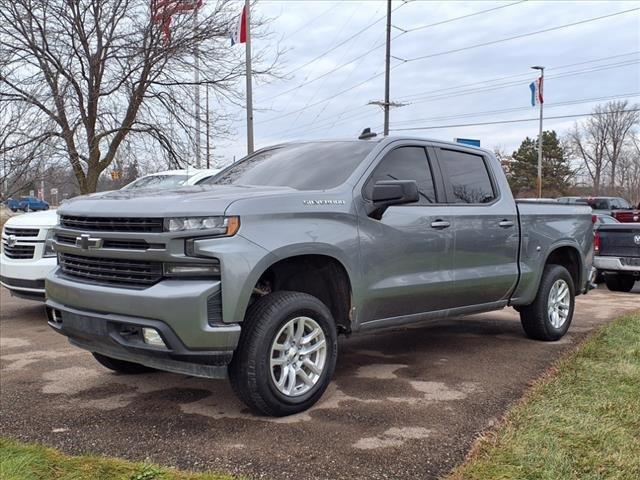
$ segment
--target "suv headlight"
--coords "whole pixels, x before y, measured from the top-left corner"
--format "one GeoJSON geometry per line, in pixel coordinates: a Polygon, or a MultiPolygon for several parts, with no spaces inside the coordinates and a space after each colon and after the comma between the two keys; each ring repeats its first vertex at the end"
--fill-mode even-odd
{"type": "Polygon", "coordinates": [[[53,246],[54,234],[54,229],[49,229],[45,240],[43,257],[47,258],[50,257],[55,257],[56,253],[53,246]]]}
{"type": "Polygon", "coordinates": [[[210,217],[178,217],[165,219],[165,231],[172,232],[176,232],[200,230],[204,231],[208,234],[216,236],[233,236],[238,230],[240,226],[240,221],[239,217],[233,217],[214,216],[210,217]]]}

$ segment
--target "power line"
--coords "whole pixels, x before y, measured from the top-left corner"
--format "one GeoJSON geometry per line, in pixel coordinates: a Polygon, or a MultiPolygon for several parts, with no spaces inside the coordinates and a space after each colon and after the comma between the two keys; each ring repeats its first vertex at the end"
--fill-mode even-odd
{"type": "MultiPolygon", "coordinates": [[[[395,125],[408,124],[417,122],[449,120],[459,118],[466,118],[515,112],[517,111],[530,110],[530,106],[515,107],[504,109],[491,110],[478,112],[471,112],[445,116],[423,118],[419,119],[405,120],[394,122],[395,125]]],[[[553,108],[572,105],[625,98],[630,98],[640,96],[640,92],[631,92],[627,93],[613,95],[570,100],[562,102],[550,103],[545,103],[545,108],[553,108]]]]}
{"type": "Polygon", "coordinates": [[[548,32],[554,31],[579,25],[636,11],[640,10],[640,7],[591,18],[558,26],[517,35],[501,39],[480,43],[458,48],[425,55],[404,60],[404,63],[407,63],[416,61],[468,50],[496,44],[548,32]]]}
{"type": "MultiPolygon", "coordinates": [[[[487,91],[497,90],[508,87],[521,85],[521,81],[515,81],[492,86],[488,86],[472,89],[462,90],[457,92],[427,97],[421,97],[412,103],[423,103],[429,101],[438,100],[477,93],[483,93],[487,91]]],[[[617,68],[640,62],[636,60],[622,65],[616,64],[612,64],[604,66],[598,66],[582,70],[577,70],[570,72],[565,72],[557,75],[549,76],[550,79],[561,78],[617,68]]],[[[285,130],[283,134],[293,130],[302,129],[308,127],[316,128],[317,124],[312,123],[299,126],[285,130]]],[[[365,83],[370,79],[368,79],[360,83],[334,95],[329,100],[347,91],[352,90],[365,83]]],[[[353,111],[366,107],[366,104],[343,111],[342,114],[353,111]]],[[[294,114],[304,109],[299,109],[275,118],[282,118],[294,114]]],[[[322,103],[327,100],[320,100],[308,106],[311,107],[322,103]]],[[[375,75],[377,77],[383,75],[383,72],[375,75]]],[[[587,62],[578,62],[582,64],[587,62]]],[[[267,121],[257,122],[264,123],[267,121]]],[[[342,121],[335,124],[343,123],[342,121]]],[[[560,66],[554,68],[561,68],[560,66]]]]}
{"type": "MultiPolygon", "coordinates": [[[[512,86],[517,86],[521,85],[522,80],[516,80],[489,86],[490,85],[469,89],[465,89],[448,93],[439,94],[428,96],[417,97],[411,104],[425,103],[425,102],[450,98],[471,94],[492,91],[512,86]]],[[[570,71],[548,76],[547,80],[562,78],[618,68],[638,64],[640,60],[630,60],[628,61],[596,66],[585,69],[570,71]]]]}
{"type": "Polygon", "coordinates": [[[405,32],[412,32],[436,26],[471,17],[490,12],[509,7],[523,3],[528,0],[521,0],[512,3],[491,8],[475,12],[461,16],[437,22],[429,24],[411,28],[403,30],[405,32]]]}
{"type": "MultiPolygon", "coordinates": [[[[467,113],[449,116],[432,117],[392,122],[392,126],[405,125],[409,123],[444,120],[459,118],[467,118],[495,114],[506,113],[525,110],[529,110],[531,107],[527,106],[525,107],[517,107],[506,109],[479,112],[467,113]]],[[[553,108],[564,106],[623,98],[629,98],[639,96],[640,92],[631,92],[633,93],[578,99],[544,105],[553,108]]],[[[336,123],[341,124],[354,120],[372,116],[367,112],[363,112],[347,117],[342,121],[336,123]]],[[[324,129],[326,125],[318,125],[311,128],[300,127],[293,130],[298,130],[302,129],[306,132],[311,132],[324,129]]],[[[287,129],[283,134],[290,132],[287,129]]]]}
{"type": "MultiPolygon", "coordinates": [[[[390,129],[393,131],[427,130],[449,128],[476,126],[504,124],[517,123],[533,121],[539,121],[539,117],[534,118],[518,119],[488,122],[484,122],[461,124],[416,127],[410,128],[406,128],[390,129]]],[[[628,109],[609,112],[593,112],[577,114],[553,116],[549,117],[545,117],[545,120],[561,119],[568,118],[575,118],[593,115],[599,115],[615,113],[623,113],[640,111],[640,107],[635,109],[628,109]]]]}
{"type": "MultiPolygon", "coordinates": [[[[322,58],[335,50],[363,33],[373,26],[380,22],[382,20],[386,19],[386,15],[379,18],[373,22],[369,24],[354,34],[337,44],[332,47],[328,50],[308,61],[284,74],[285,77],[292,74],[322,58]]],[[[392,11],[395,11],[405,5],[407,3],[403,3],[397,7],[392,11]]]]}
{"type": "MultiPolygon", "coordinates": [[[[398,67],[407,63],[437,56],[440,56],[452,53],[456,53],[461,51],[508,41],[529,36],[570,27],[611,17],[634,11],[640,10],[640,8],[636,8],[623,11],[587,19],[534,32],[532,32],[494,41],[481,43],[447,51],[445,51],[405,60],[401,63],[394,65],[391,69],[393,70],[398,67]]],[[[311,107],[331,100],[360,86],[367,83],[372,80],[384,75],[384,72],[380,72],[362,81],[327,98],[311,104],[306,108],[311,107]]],[[[265,123],[292,115],[304,109],[298,109],[257,123],[265,123]]]]}
{"type": "MultiPolygon", "coordinates": [[[[506,75],[507,76],[496,77],[480,81],[473,82],[465,84],[451,86],[434,90],[419,92],[408,95],[397,97],[399,99],[406,99],[421,95],[443,92],[486,83],[492,83],[512,78],[525,77],[531,77],[531,71],[521,73],[506,75]]],[[[547,71],[554,70],[563,69],[575,66],[598,62],[627,56],[640,54],[640,49],[622,54],[608,56],[595,59],[572,63],[570,64],[558,65],[546,68],[547,71]]]]}
{"type": "MultiPolygon", "coordinates": [[[[329,70],[318,76],[303,82],[291,88],[270,97],[262,101],[267,102],[305,86],[340,70],[383,46],[384,42],[378,44],[356,57],[329,70]]],[[[435,26],[486,13],[500,9],[523,3],[528,0],[521,0],[513,3],[480,11],[434,23],[435,24],[425,25],[411,29],[403,30],[397,35],[392,38],[392,41],[407,33],[435,26]]],[[[348,38],[304,64],[284,74],[285,77],[299,70],[325,56],[378,23],[387,17],[385,15],[367,26],[355,34],[348,38]]],[[[402,4],[391,11],[394,12],[405,4],[402,4]]]]}

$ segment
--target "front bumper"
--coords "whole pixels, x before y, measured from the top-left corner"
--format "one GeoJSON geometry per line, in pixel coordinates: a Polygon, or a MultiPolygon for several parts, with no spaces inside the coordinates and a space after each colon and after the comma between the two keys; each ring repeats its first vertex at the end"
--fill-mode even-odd
{"type": "Polygon", "coordinates": [[[640,259],[636,258],[629,258],[610,256],[595,256],[593,261],[594,267],[601,271],[622,272],[633,274],[640,275],[640,259]]]}
{"type": "MultiPolygon", "coordinates": [[[[14,295],[30,299],[39,300],[44,300],[45,294],[45,278],[56,268],[57,262],[56,258],[52,257],[33,259],[10,259],[4,255],[0,255],[0,284],[9,290],[14,295]]],[[[36,256],[40,253],[37,245],[36,250],[36,256]]]]}
{"type": "Polygon", "coordinates": [[[60,333],[68,336],[71,342],[90,351],[168,371],[211,378],[218,378],[226,374],[225,366],[230,360],[240,337],[240,324],[210,323],[207,307],[209,300],[220,294],[220,281],[210,280],[165,280],[145,289],[120,288],[83,283],[65,278],[56,270],[46,279],[47,309],[50,316],[50,326],[60,333]],[[131,335],[131,330],[149,327],[158,331],[166,344],[166,348],[152,347],[142,342],[139,335],[131,335]],[[51,315],[55,309],[58,322],[51,315]]]}

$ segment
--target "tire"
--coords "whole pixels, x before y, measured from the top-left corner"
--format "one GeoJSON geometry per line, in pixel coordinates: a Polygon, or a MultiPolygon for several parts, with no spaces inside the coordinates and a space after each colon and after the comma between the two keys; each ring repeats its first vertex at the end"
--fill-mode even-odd
{"type": "Polygon", "coordinates": [[[118,359],[113,358],[93,352],[91,353],[97,361],[103,366],[113,371],[125,374],[135,374],[148,373],[156,371],[155,369],[139,364],[118,359]]]}
{"type": "Polygon", "coordinates": [[[633,288],[636,280],[633,276],[629,275],[619,274],[605,274],[604,278],[607,288],[612,291],[619,292],[630,292],[633,288]]]}
{"type": "Polygon", "coordinates": [[[286,416],[306,410],[318,401],[326,389],[333,375],[337,358],[337,332],[335,322],[328,308],[318,298],[300,292],[278,291],[262,297],[249,308],[244,320],[238,347],[229,366],[229,374],[232,387],[237,396],[255,413],[271,416],[286,416]],[[298,333],[301,324],[302,341],[292,333],[298,333]],[[314,373],[307,365],[312,362],[318,372],[314,373]],[[310,351],[313,347],[317,349],[305,357],[304,350],[310,351]],[[289,375],[291,368],[296,373],[292,381],[289,375]],[[298,388],[299,374],[301,380],[303,373],[305,378],[298,388]],[[278,380],[285,378],[284,384],[278,387],[278,380]],[[313,332],[315,336],[304,342],[304,338],[309,338],[313,332]],[[294,346],[289,343],[289,338],[294,339],[294,346]],[[283,362],[273,366],[272,362],[283,362]],[[286,329],[293,324],[293,330],[286,329]],[[294,386],[286,392],[288,386],[294,386]]]}
{"type": "Polygon", "coordinates": [[[535,300],[529,305],[521,308],[520,315],[522,327],[529,338],[544,341],[556,341],[563,337],[568,330],[571,323],[575,305],[575,287],[571,276],[564,266],[550,264],[544,267],[543,274],[535,300]],[[567,288],[568,298],[566,298],[565,308],[561,308],[559,303],[557,308],[550,312],[552,299],[550,294],[554,287],[565,284],[567,288]],[[563,320],[561,311],[566,311],[566,316],[563,320]]]}

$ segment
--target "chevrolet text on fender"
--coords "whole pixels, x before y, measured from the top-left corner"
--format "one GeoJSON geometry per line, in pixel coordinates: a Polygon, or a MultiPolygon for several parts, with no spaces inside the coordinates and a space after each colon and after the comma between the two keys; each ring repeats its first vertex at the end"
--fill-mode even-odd
{"type": "Polygon", "coordinates": [[[561,339],[571,324],[575,297],[591,288],[593,241],[591,210],[587,205],[515,202],[499,163],[490,151],[464,145],[410,137],[373,138],[371,133],[366,140],[314,141],[276,145],[260,150],[225,169],[205,184],[173,191],[115,191],[70,200],[63,205],[53,239],[60,266],[46,279],[48,324],[75,345],[92,352],[98,362],[112,370],[128,373],[157,369],[207,378],[230,377],[235,393],[256,413],[279,416],[305,411],[321,397],[332,378],[337,358],[337,336],[514,306],[520,312],[523,329],[530,338],[549,341],[561,339]]]}

